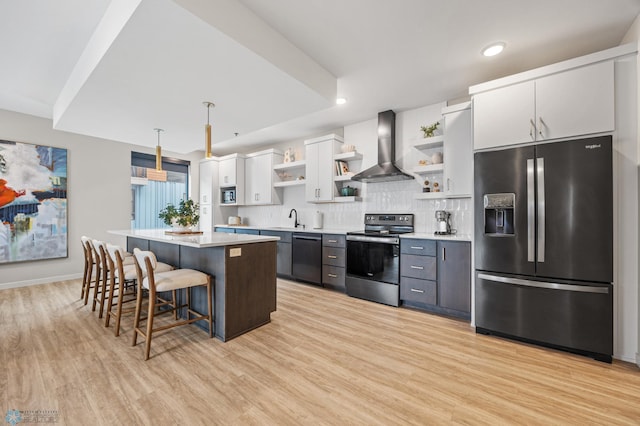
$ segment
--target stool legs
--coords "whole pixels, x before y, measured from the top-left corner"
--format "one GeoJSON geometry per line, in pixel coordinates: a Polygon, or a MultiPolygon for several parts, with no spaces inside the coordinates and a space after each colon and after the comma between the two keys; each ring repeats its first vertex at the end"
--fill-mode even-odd
{"type": "Polygon", "coordinates": [[[153,297],[149,296],[149,303],[147,323],[145,341],[145,360],[149,359],[150,350],[153,331],[153,325],[155,305],[156,299],[155,294],[153,297]]]}
{"type": "Polygon", "coordinates": [[[213,291],[211,281],[211,277],[208,277],[207,289],[208,307],[208,315],[209,333],[209,337],[213,337],[214,335],[213,324],[213,312],[212,305],[213,295],[213,291]]]}
{"type": "Polygon", "coordinates": [[[138,283],[139,288],[138,289],[137,294],[133,329],[134,329],[132,341],[132,346],[135,346],[137,343],[138,328],[140,323],[140,315],[142,307],[142,296],[143,290],[141,287],[140,283],[138,283]]]}

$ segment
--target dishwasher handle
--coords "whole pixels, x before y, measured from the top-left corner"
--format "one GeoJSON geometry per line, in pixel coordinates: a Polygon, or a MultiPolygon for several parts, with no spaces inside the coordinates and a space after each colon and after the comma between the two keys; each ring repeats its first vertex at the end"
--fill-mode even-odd
{"type": "Polygon", "coordinates": [[[293,237],[294,239],[303,240],[317,241],[321,241],[321,236],[315,237],[317,236],[310,236],[298,235],[294,234],[293,237]]]}

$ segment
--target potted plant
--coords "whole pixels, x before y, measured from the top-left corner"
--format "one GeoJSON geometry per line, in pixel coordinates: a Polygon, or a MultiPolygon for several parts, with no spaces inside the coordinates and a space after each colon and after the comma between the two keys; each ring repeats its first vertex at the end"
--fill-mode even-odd
{"type": "Polygon", "coordinates": [[[189,230],[198,224],[200,218],[198,213],[199,205],[189,198],[188,200],[181,200],[177,208],[171,202],[165,208],[161,210],[158,217],[163,220],[166,225],[171,226],[174,230],[181,231],[189,230]]]}
{"type": "Polygon", "coordinates": [[[434,133],[440,124],[439,121],[429,126],[421,126],[420,129],[423,133],[423,138],[429,138],[434,136],[434,133]]]}

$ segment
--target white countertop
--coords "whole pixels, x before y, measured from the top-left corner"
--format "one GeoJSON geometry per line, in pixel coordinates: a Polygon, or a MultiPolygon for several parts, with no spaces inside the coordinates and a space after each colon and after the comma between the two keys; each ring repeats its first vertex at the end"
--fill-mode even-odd
{"type": "Polygon", "coordinates": [[[173,244],[200,248],[247,244],[271,241],[279,241],[279,237],[244,234],[235,234],[216,232],[204,232],[203,234],[177,235],[166,234],[167,229],[129,229],[107,231],[112,234],[145,239],[173,244]]]}
{"type": "Polygon", "coordinates": [[[466,241],[471,242],[471,235],[465,234],[438,235],[431,233],[409,233],[400,235],[400,238],[409,238],[424,239],[437,240],[460,241],[466,241]]]}
{"type": "MultiPolygon", "coordinates": [[[[343,229],[307,229],[297,228],[275,227],[254,226],[244,225],[231,225],[219,224],[214,227],[219,227],[239,229],[247,229],[271,231],[292,232],[301,232],[345,235],[349,232],[360,231],[359,229],[351,229],[347,230],[343,229]]],[[[471,235],[467,234],[436,235],[432,233],[408,233],[406,234],[401,234],[399,238],[411,238],[437,240],[460,241],[466,241],[470,242],[472,240],[471,235]]]]}
{"type": "Polygon", "coordinates": [[[249,229],[270,231],[291,232],[321,233],[328,234],[339,234],[346,235],[348,232],[355,231],[354,229],[338,229],[324,228],[318,229],[297,227],[299,228],[287,227],[273,227],[261,226],[241,225],[237,225],[217,224],[213,227],[220,227],[238,229],[249,229]]]}

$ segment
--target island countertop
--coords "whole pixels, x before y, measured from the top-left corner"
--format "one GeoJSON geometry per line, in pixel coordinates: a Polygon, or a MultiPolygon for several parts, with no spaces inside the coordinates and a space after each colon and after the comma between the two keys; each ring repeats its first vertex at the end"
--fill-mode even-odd
{"type": "Polygon", "coordinates": [[[217,247],[272,241],[278,241],[280,237],[243,234],[234,234],[215,232],[204,232],[201,234],[189,234],[183,235],[167,234],[168,229],[128,229],[126,230],[112,230],[107,232],[116,235],[137,238],[141,238],[161,242],[198,248],[217,247]]]}

